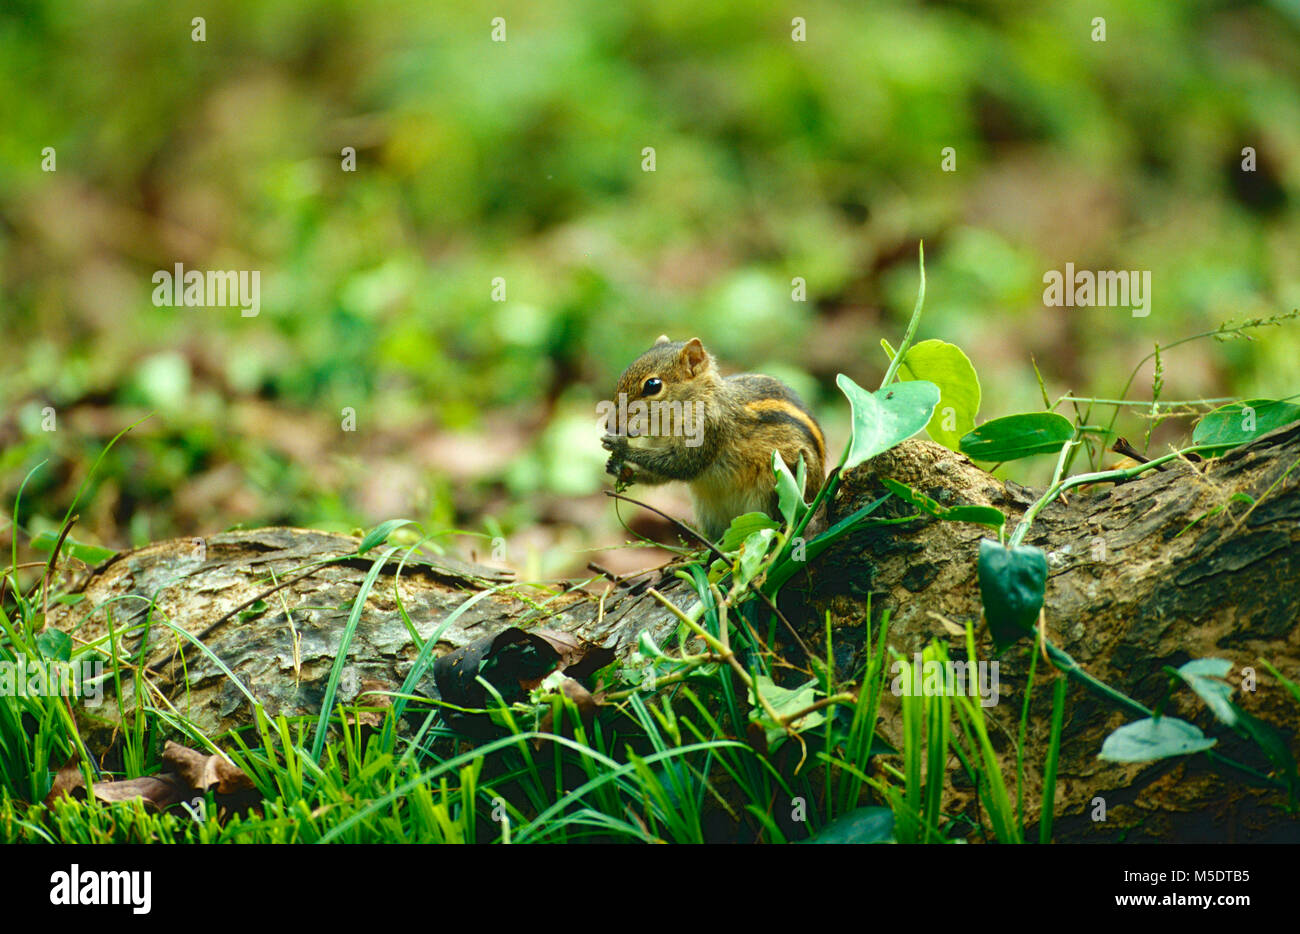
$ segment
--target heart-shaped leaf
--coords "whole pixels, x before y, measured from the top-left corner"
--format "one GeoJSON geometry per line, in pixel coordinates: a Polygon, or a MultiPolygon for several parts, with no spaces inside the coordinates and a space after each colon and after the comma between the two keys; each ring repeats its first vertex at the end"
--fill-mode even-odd
{"type": "MultiPolygon", "coordinates": [[[[958,346],[940,340],[932,339],[912,345],[897,372],[900,381],[927,380],[937,385],[940,391],[940,402],[925,429],[932,439],[950,449],[957,450],[961,437],[973,429],[981,400],[981,390],[977,374],[969,359],[958,346]]],[[[880,343],[890,359],[894,358],[896,350],[883,338],[880,343]]]]}
{"type": "Polygon", "coordinates": [[[1050,412],[1035,412],[1006,416],[988,421],[962,437],[959,442],[960,451],[975,460],[990,462],[1005,462],[1037,454],[1058,452],[1074,435],[1074,426],[1069,420],[1058,414],[1050,412]]]}
{"type": "Polygon", "coordinates": [[[824,826],[820,832],[805,842],[811,844],[864,844],[893,842],[894,815],[890,808],[877,806],[868,806],[855,809],[834,819],[824,826]]]}
{"type": "Polygon", "coordinates": [[[852,436],[842,467],[847,470],[886,451],[923,429],[929,421],[940,398],[940,390],[935,384],[925,381],[894,383],[873,393],[865,390],[844,374],[838,374],[836,383],[848,398],[852,409],[852,436]]]}
{"type": "Polygon", "coordinates": [[[1001,648],[1032,632],[1043,604],[1048,568],[1045,553],[1037,547],[1024,545],[1008,548],[988,539],[980,541],[978,575],[985,617],[996,645],[1001,648]]]}
{"type": "Polygon", "coordinates": [[[1188,722],[1172,717],[1144,719],[1124,725],[1107,736],[1098,757],[1106,761],[1132,763],[1152,761],[1204,751],[1216,745],[1216,740],[1205,737],[1201,730],[1188,722]]]}

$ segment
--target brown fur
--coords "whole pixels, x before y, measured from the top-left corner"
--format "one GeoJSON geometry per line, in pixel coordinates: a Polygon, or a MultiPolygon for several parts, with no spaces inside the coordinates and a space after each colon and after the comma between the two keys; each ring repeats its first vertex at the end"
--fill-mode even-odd
{"type": "MultiPolygon", "coordinates": [[[[806,465],[805,499],[812,499],[824,481],[824,437],[814,416],[794,392],[778,380],[757,374],[740,374],[723,379],[714,360],[697,339],[674,343],[663,337],[625,369],[618,383],[614,401],[626,393],[626,403],[704,404],[701,444],[691,447],[681,433],[638,435],[607,434],[603,443],[613,454],[607,469],[616,474],[630,464],[634,482],[658,484],[679,480],[690,484],[697,520],[711,538],[719,538],[734,517],[749,511],[763,511],[778,518],[771,454],[776,449],[793,472],[801,455],[806,465]],[[654,377],[663,382],[657,393],[645,394],[646,382],[654,377]]],[[[609,431],[619,428],[611,421],[609,431]]]]}

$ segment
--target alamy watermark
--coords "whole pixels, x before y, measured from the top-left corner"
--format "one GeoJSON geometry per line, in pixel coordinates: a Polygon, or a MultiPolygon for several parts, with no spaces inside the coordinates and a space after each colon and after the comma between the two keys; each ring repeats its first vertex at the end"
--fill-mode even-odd
{"type": "Polygon", "coordinates": [[[104,666],[101,661],[66,662],[43,658],[29,658],[20,651],[13,660],[0,659],[0,696],[25,697],[81,697],[86,707],[95,707],[101,703],[103,695],[102,685],[104,666]]]}
{"type": "Polygon", "coordinates": [[[130,906],[134,914],[148,914],[151,910],[152,873],[148,870],[115,871],[105,870],[82,870],[78,863],[72,863],[67,871],[55,871],[50,878],[51,888],[49,898],[52,905],[70,906],[85,905],[95,906],[112,905],[130,906]]]}
{"type": "Polygon", "coordinates": [[[910,665],[901,659],[894,662],[890,671],[895,675],[890,690],[896,696],[978,696],[982,707],[996,706],[999,696],[999,661],[924,660],[922,654],[916,652],[910,665]]]}
{"type": "Polygon", "coordinates": [[[1151,270],[1101,270],[1094,272],[1090,270],[1075,270],[1074,263],[1066,263],[1065,271],[1049,270],[1043,276],[1044,285],[1043,304],[1050,307],[1089,307],[1094,306],[1131,307],[1133,317],[1147,317],[1150,313],[1151,291],[1151,270]]]}
{"type": "Polygon", "coordinates": [[[161,307],[206,307],[239,306],[243,317],[256,317],[260,311],[260,270],[216,271],[185,270],[183,264],[176,263],[173,270],[157,270],[150,279],[155,285],[152,297],[153,305],[161,307]]]}
{"type": "Polygon", "coordinates": [[[620,392],[617,401],[603,400],[597,404],[597,414],[608,433],[630,437],[683,437],[688,448],[702,445],[705,420],[705,405],[704,401],[685,402],[678,400],[650,400],[638,399],[629,403],[626,393],[620,392]]]}

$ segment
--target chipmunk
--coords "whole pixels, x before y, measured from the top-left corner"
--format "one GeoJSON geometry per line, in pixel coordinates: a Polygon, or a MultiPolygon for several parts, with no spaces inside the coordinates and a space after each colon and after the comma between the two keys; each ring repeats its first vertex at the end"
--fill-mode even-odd
{"type": "Polygon", "coordinates": [[[771,453],[776,449],[794,474],[801,454],[806,466],[805,501],[812,499],[824,482],[825,443],[822,431],[809,409],[790,388],[775,378],[753,373],[721,377],[714,359],[697,337],[685,342],[672,342],[664,335],[630,365],[619,379],[614,403],[606,403],[606,432],[601,444],[612,453],[605,470],[622,481],[656,485],[678,480],[690,484],[697,522],[711,540],[719,540],[735,516],[756,511],[780,518],[771,453]]]}

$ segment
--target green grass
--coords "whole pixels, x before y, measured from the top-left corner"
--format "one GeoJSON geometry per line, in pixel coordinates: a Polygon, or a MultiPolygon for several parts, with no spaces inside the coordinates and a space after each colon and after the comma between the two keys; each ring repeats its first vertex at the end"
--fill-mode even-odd
{"type": "MultiPolygon", "coordinates": [[[[8,842],[786,842],[812,838],[830,823],[874,804],[893,810],[896,840],[937,842],[981,834],[968,819],[943,813],[943,784],[952,747],[984,794],[995,839],[1011,839],[997,761],[970,741],[964,756],[950,698],[904,697],[907,742],[895,753],[874,729],[889,682],[888,613],[868,636],[867,661],[851,681],[838,681],[830,656],[831,620],[826,618],[826,652],[781,686],[769,679],[786,665],[759,634],[769,632],[767,610],[749,585],[734,582],[735,564],[694,565],[687,576],[705,597],[681,633],[705,636],[705,652],[648,648],[643,655],[604,670],[609,700],[586,725],[572,701],[556,692],[509,705],[496,698],[488,711],[502,728],[495,739],[472,747],[446,727],[439,707],[409,692],[432,661],[435,638],[424,640],[413,675],[388,707],[340,707],[329,694],[320,718],[268,718],[258,706],[250,727],[208,737],[137,677],[140,660],[124,651],[128,628],[112,624],[102,639],[67,647],[67,661],[103,660],[102,684],[121,727],[111,748],[85,752],[80,731],[97,716],[74,699],[51,696],[0,696],[0,840],[8,842]],[[253,780],[260,803],[243,813],[227,813],[212,793],[161,815],[139,802],[60,799],[41,805],[58,768],[77,754],[86,780],[106,781],[162,771],[161,748],[169,737],[195,749],[221,750],[253,780]],[[382,723],[363,727],[355,714],[365,709],[382,713],[382,723]],[[550,729],[538,728],[549,711],[550,729]]],[[[52,641],[41,634],[44,578],[23,592],[16,564],[4,571],[8,600],[0,615],[0,659],[45,658],[52,641]]],[[[394,556],[384,548],[357,596],[349,631],[381,566],[394,556]]],[[[188,635],[154,608],[138,626],[163,626],[188,635]]],[[[960,723],[980,734],[978,705],[960,723]]],[[[783,549],[778,538],[762,567],[771,567],[783,549]]],[[[937,644],[926,657],[947,657],[937,644]]]]}

